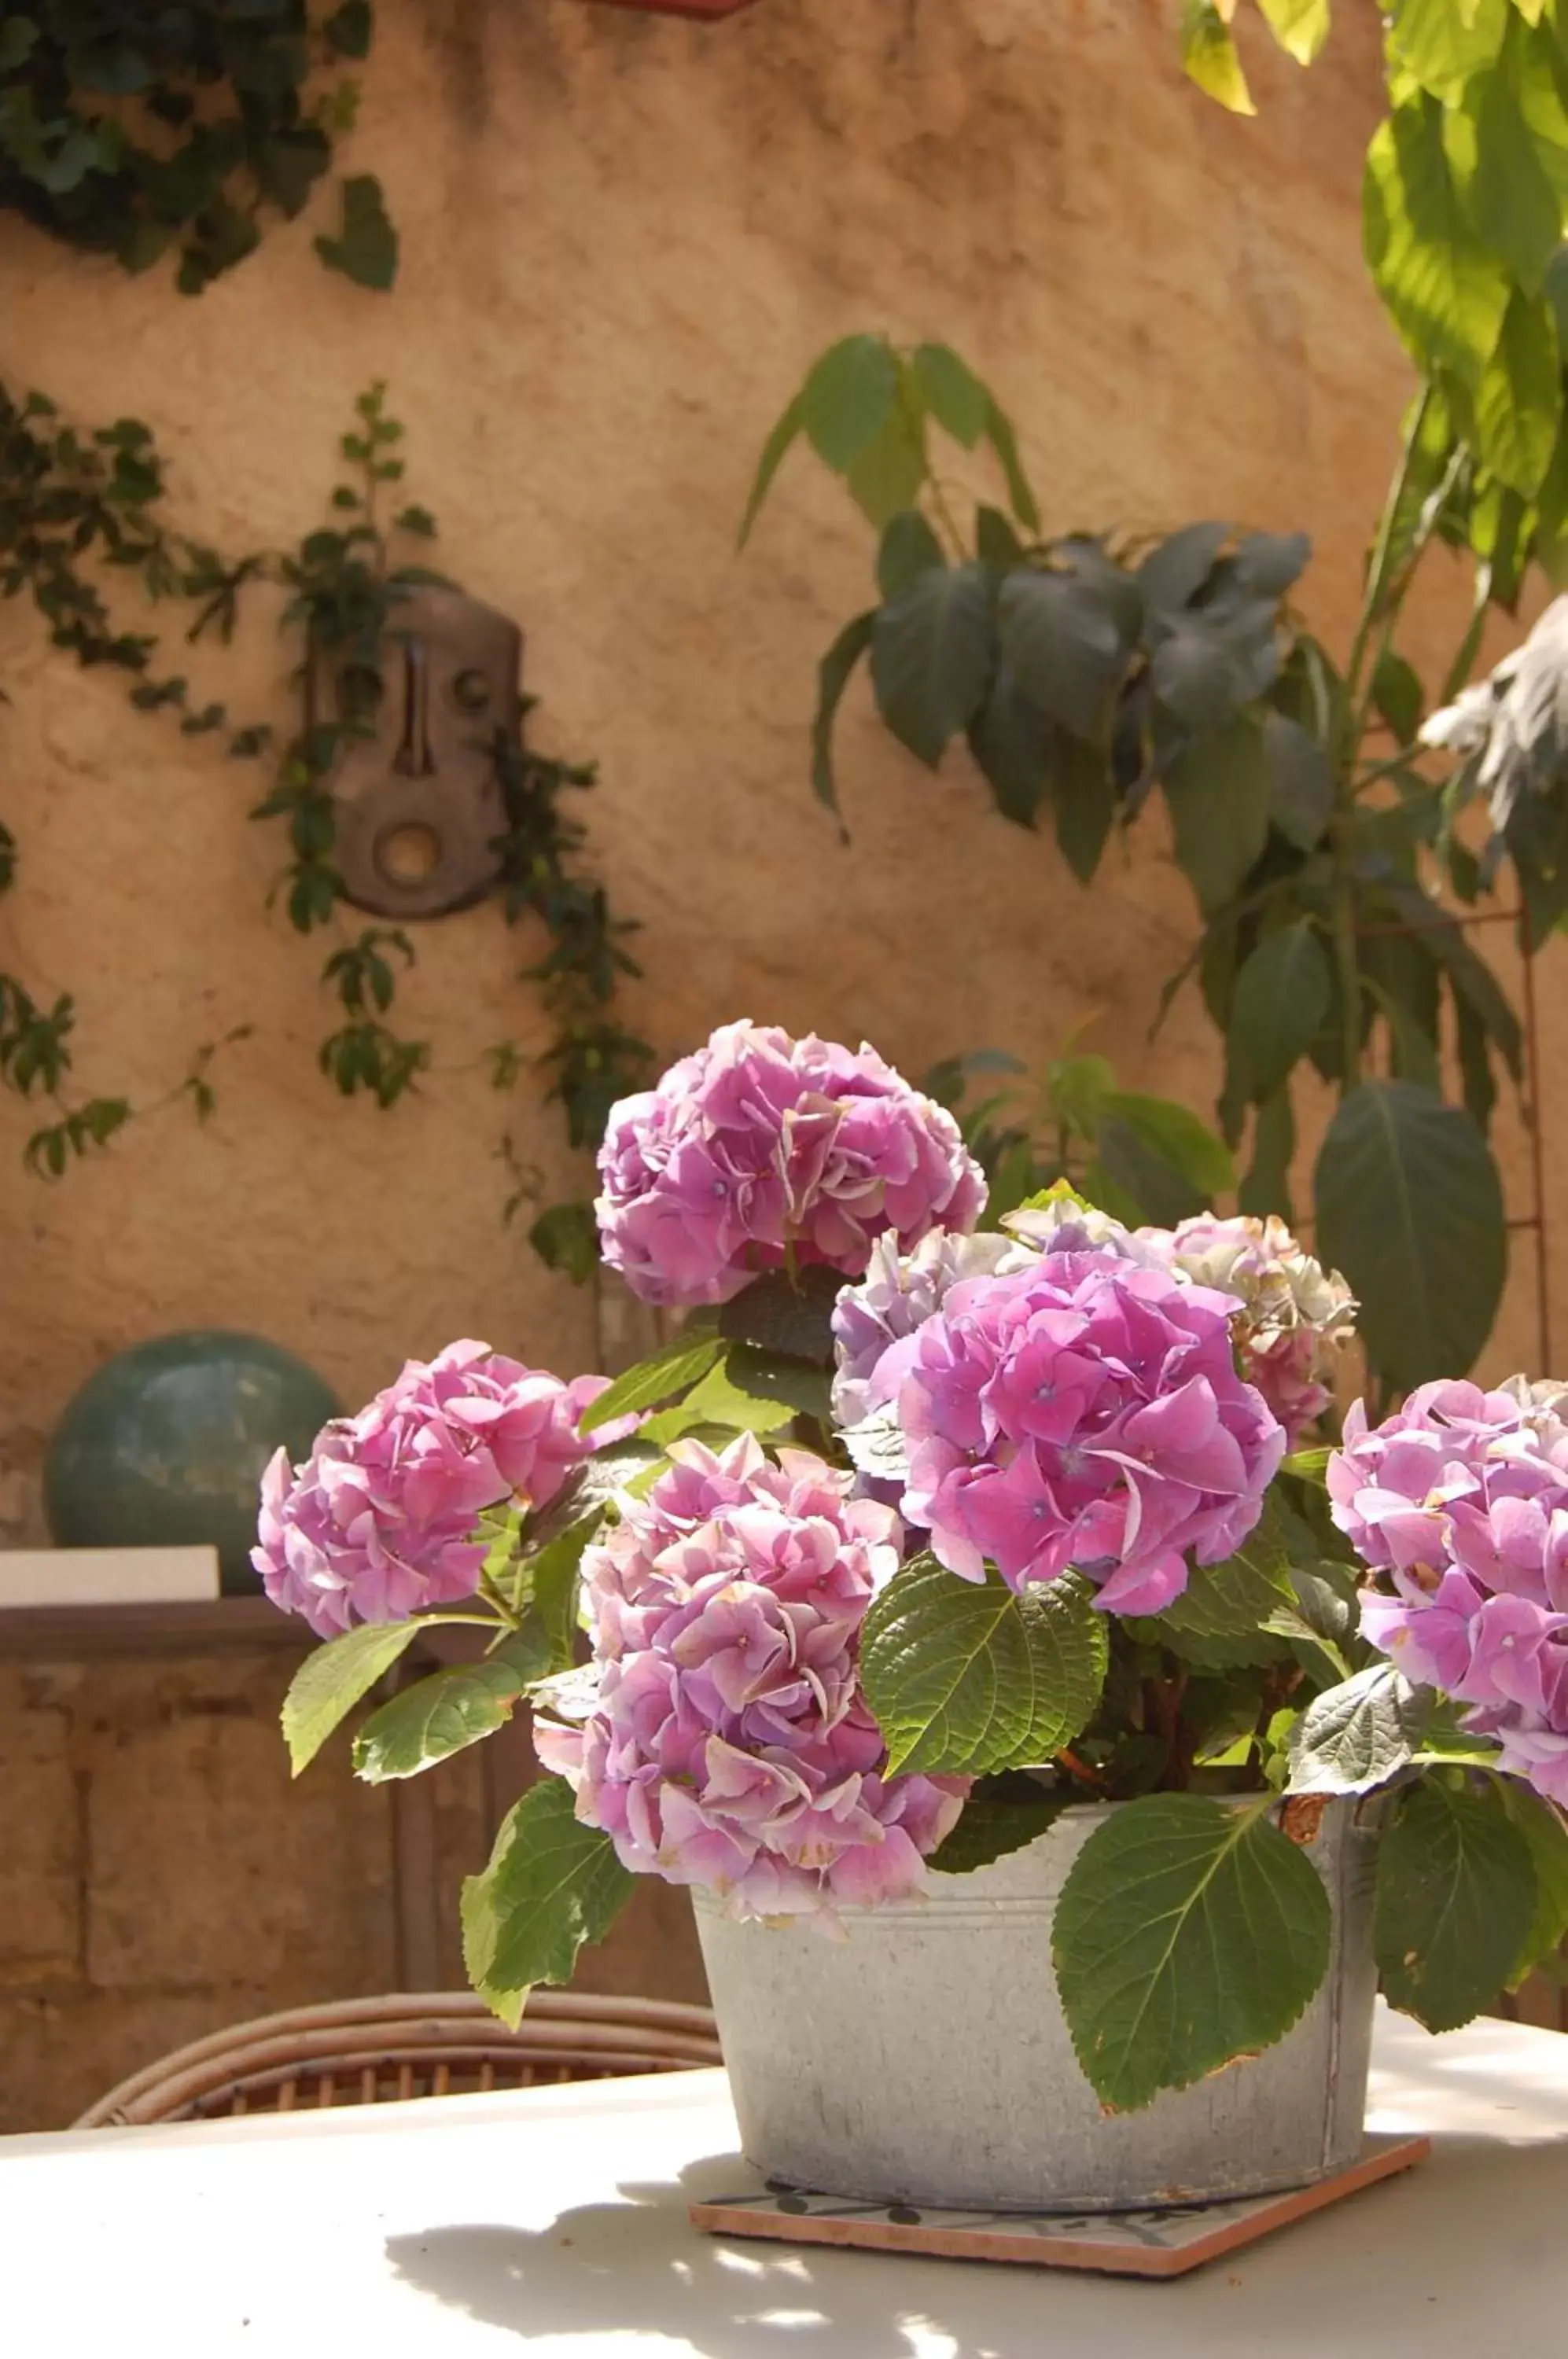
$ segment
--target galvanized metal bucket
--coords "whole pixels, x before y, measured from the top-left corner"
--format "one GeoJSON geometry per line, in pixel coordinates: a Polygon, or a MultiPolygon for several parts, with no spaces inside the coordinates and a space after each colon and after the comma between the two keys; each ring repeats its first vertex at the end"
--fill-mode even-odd
{"type": "Polygon", "coordinates": [[[1341,1800],[1328,1805],[1308,1850],[1330,1893],[1334,1929],[1328,1978],[1301,2020],[1278,2046],[1132,2114],[1106,2116],[1076,2062],[1058,1998],[1050,1949],[1056,1899],[1079,1849],[1115,1805],[1072,1810],[1031,1846],[968,1876],[934,1875],[925,1902],[842,1912],[847,1939],[835,1943],[801,1923],[780,1929],[725,1920],[707,1895],[695,1895],[698,1928],[746,2155],[768,2179],[843,2197],[929,2206],[1096,2212],[1203,2202],[1310,2184],[1355,2159],[1361,2147],[1376,1977],[1370,1941],[1377,1814],[1341,1800]]]}

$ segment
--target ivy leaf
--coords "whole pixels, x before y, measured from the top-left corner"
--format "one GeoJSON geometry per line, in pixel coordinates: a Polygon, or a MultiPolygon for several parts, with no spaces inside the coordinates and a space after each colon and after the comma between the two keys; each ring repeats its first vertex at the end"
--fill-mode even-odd
{"type": "Polygon", "coordinates": [[[1364,191],[1364,241],[1368,267],[1396,326],[1419,366],[1449,368],[1473,390],[1497,346],[1510,293],[1507,271],[1480,244],[1470,228],[1454,187],[1443,144],[1441,110],[1430,97],[1395,109],[1375,134],[1368,152],[1364,191]]]}
{"type": "Polygon", "coordinates": [[[504,2019],[516,2024],[528,1988],[536,1983],[564,1984],[571,1979],[581,1947],[602,1939],[633,1891],[635,1879],[619,1863],[608,1836],[578,1823],[572,1790],[561,1779],[548,1776],[530,1788],[503,1820],[486,1869],[464,1881],[461,1901],[464,1959],[471,1983],[504,2019]]]}
{"type": "Polygon", "coordinates": [[[1226,22],[1213,0],[1183,0],[1181,31],[1181,60],[1189,78],[1228,110],[1249,117],[1257,113],[1226,22]]]}
{"type": "Polygon", "coordinates": [[[928,1865],[935,1872],[952,1875],[969,1874],[1029,1845],[1051,1826],[1073,1799],[1069,1788],[1051,1788],[1024,1772],[1009,1772],[978,1781],[965,1802],[960,1820],[937,1850],[929,1855],[928,1865]]]}
{"type": "Polygon", "coordinates": [[[737,547],[745,547],[783,460],[804,429],[803,401],[799,395],[789,404],[771,429],[764,444],[737,537],[737,547]]]}
{"type": "Polygon", "coordinates": [[[1459,2027],[1489,2005],[1502,1990],[1531,1932],[1536,1912],[1536,1875],[1530,1844],[1509,1817],[1493,1779],[1475,1786],[1447,1782],[1453,1772],[1426,1776],[1402,1797],[1379,1847],[1373,1939],[1385,1994],[1393,2006],[1414,2016],[1434,2033],[1459,2027]]]}
{"type": "Polygon", "coordinates": [[[923,343],[913,353],[909,364],[909,373],[923,406],[943,429],[965,449],[973,450],[985,432],[992,407],[989,392],[957,353],[942,343],[923,343]]]}
{"type": "Polygon", "coordinates": [[[1225,730],[1191,746],[1167,770],[1163,788],[1172,821],[1177,861],[1192,885],[1202,909],[1207,916],[1234,897],[1265,847],[1269,827],[1271,783],[1264,731],[1251,712],[1241,712],[1225,730]]]}
{"type": "Polygon", "coordinates": [[[583,1411],[579,1423],[580,1430],[587,1434],[618,1418],[654,1407],[687,1390],[711,1369],[724,1353],[724,1341],[717,1333],[683,1332],[617,1378],[583,1411]]]}
{"type": "Polygon", "coordinates": [[[1327,1892],[1307,1853],[1279,1832],[1257,1805],[1238,1808],[1192,1794],[1161,1794],[1128,1802],[1097,1827],[1078,1854],[1060,1897],[1052,1930],[1057,1984],[1078,2060],[1106,2110],[1125,2113],[1147,2105],[1161,2090],[1189,2087],[1234,2060],[1271,2047],[1300,2018],[1323,1982],[1329,1962],[1332,1919],[1327,1892]]]}
{"type": "Polygon", "coordinates": [[[1268,1097],[1286,1080],[1327,1018],[1333,1001],[1333,975],[1312,919],[1304,918],[1262,939],[1237,973],[1229,1035],[1243,1060],[1254,1096],[1268,1097]]]}
{"type": "Polygon", "coordinates": [[[380,183],[375,176],[364,175],[346,179],[342,184],[343,211],[341,234],[335,238],[318,236],[314,241],[316,251],[325,264],[365,288],[379,291],[390,290],[396,277],[398,256],[398,237],[386,211],[380,183]]]}
{"type": "Polygon", "coordinates": [[[481,1663],[445,1669],[401,1690],[364,1722],[354,1741],[353,1758],[356,1776],[374,1784],[408,1777],[488,1735],[505,1724],[528,1687],[554,1669],[550,1647],[541,1632],[523,1629],[481,1663]]]}
{"type": "Polygon", "coordinates": [[[876,615],[869,610],[853,619],[840,634],[819,665],[817,706],[811,728],[812,788],[818,801],[837,817],[840,809],[833,761],[833,739],[838,709],[856,665],[871,647],[876,615]]]}
{"type": "Polygon", "coordinates": [[[823,462],[841,474],[877,439],[892,412],[898,396],[899,364],[885,336],[862,333],[844,339],[823,353],[811,370],[800,397],[800,424],[823,462]]]}
{"type": "Polygon", "coordinates": [[[865,1697],[888,1744],[887,1773],[977,1774],[1046,1761],[1081,1732],[1097,1706],[1108,1659],[1107,1622],[1094,1607],[1089,1585],[1074,1574],[1015,1593],[992,1571],[983,1583],[963,1581],[926,1555],[907,1565],[873,1603],[863,1627],[860,1669],[865,1697]]]}
{"type": "Polygon", "coordinates": [[[365,1625],[317,1648],[306,1659],[292,1680],[283,1701],[281,1722],[294,1777],[299,1777],[343,1719],[419,1635],[420,1623],[412,1620],[392,1625],[365,1625]]]}
{"type": "Polygon", "coordinates": [[[1299,1721],[1290,1737],[1289,1790],[1293,1793],[1340,1795],[1362,1794],[1383,1785],[1410,1762],[1421,1742],[1429,1706],[1389,1663],[1379,1660],[1316,1697],[1299,1721]]]}
{"type": "Polygon", "coordinates": [[[1314,1173],[1318,1252],[1326,1266],[1342,1269],[1361,1303],[1359,1326],[1375,1365],[1400,1391],[1471,1367],[1491,1331],[1507,1267],[1507,1238],[1501,1185],[1494,1160],[1469,1114],[1412,1082],[1376,1080],[1362,1083],[1340,1103],[1325,1136],[1314,1173]]]}
{"type": "Polygon", "coordinates": [[[879,709],[890,731],[927,766],[935,768],[951,738],[964,729],[985,701],[996,661],[996,631],[989,570],[973,560],[955,568],[926,571],[877,614],[872,627],[871,670],[879,709]]]}

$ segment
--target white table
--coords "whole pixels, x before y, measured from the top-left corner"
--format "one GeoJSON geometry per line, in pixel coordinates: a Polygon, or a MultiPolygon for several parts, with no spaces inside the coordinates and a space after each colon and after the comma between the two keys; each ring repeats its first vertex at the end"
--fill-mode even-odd
{"type": "Polygon", "coordinates": [[[1433,2133],[1434,2156],[1417,2169],[1183,2280],[1161,2284],[705,2238],[687,2224],[687,2202],[756,2183],[740,2161],[724,2075],[713,2072],[200,2125],[0,2138],[0,2350],[45,2359],[147,2353],[163,2359],[463,2359],[479,2353],[539,2359],[1553,2359],[1568,2342],[1568,2037],[1490,2022],[1440,2041],[1389,2017],[1379,2026],[1374,2126],[1433,2133]]]}

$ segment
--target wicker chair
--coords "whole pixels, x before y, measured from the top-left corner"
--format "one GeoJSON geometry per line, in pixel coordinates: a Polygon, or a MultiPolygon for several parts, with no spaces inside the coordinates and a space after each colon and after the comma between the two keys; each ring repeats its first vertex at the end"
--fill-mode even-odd
{"type": "Polygon", "coordinates": [[[711,2011],[694,2006],[538,1990],[531,1994],[519,2028],[508,2032],[472,1993],[399,1995],[295,2009],[246,2022],[193,2043],[123,2081],[78,2119],[76,2129],[187,2121],[265,2112],[365,2104],[713,2066],[722,2061],[711,2011]]]}

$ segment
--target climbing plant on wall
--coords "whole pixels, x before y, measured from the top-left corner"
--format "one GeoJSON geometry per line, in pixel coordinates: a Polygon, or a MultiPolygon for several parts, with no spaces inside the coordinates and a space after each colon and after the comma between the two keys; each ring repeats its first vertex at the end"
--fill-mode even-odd
{"type": "MultiPolygon", "coordinates": [[[[1421,767],[1424,690],[1394,641],[1416,568],[1471,492],[1454,451],[1429,490],[1434,391],[1417,403],[1370,559],[1361,611],[1347,649],[1335,653],[1294,623],[1282,604],[1307,556],[1306,539],[1196,522],[1151,545],[1046,530],[1005,414],[988,387],[945,345],[905,351],[870,333],[844,340],[819,360],[766,444],[743,534],[798,439],[839,476],[877,533],[875,602],[847,625],[822,662],[812,759],[817,794],[837,808],[831,739],[840,698],[863,658],[882,721],[930,768],[963,738],[1004,818],[1030,829],[1049,814],[1062,853],[1083,884],[1094,878],[1107,842],[1160,792],[1202,923],[1199,941],[1161,1002],[1193,980],[1225,1043],[1220,1119],[1229,1146],[1247,1148],[1240,1208],[1288,1215],[1301,1082],[1314,1074],[1339,1097],[1312,1180],[1317,1245],[1361,1295],[1363,1334],[1381,1378],[1400,1388],[1471,1364],[1489,1332],[1504,1278],[1507,1242],[1501,1187],[1486,1136],[1501,1080],[1521,1077],[1521,1027],[1508,999],[1447,905],[1475,902],[1506,857],[1526,895],[1532,940],[1568,906],[1568,784],[1535,799],[1535,825],[1478,851],[1454,832],[1454,800],[1421,767]],[[1007,511],[955,492],[952,450],[987,453],[1006,489],[1007,511]],[[1450,1050],[1462,1078],[1457,1103],[1444,1090],[1450,1050]]],[[[1443,690],[1452,696],[1474,660],[1468,636],[1443,690]]]]}
{"type": "MultiPolygon", "coordinates": [[[[66,243],[141,271],[174,252],[180,288],[193,294],[256,248],[267,217],[294,218],[309,204],[332,166],[336,138],[353,124],[358,92],[346,69],[368,56],[374,30],[370,0],[312,7],[303,0],[185,0],[178,6],[125,6],[123,0],[27,0],[0,13],[0,201],[66,243]]],[[[396,272],[397,241],[376,178],[360,174],[343,182],[338,229],[315,240],[322,261],[368,287],[387,288],[396,272]]]]}

